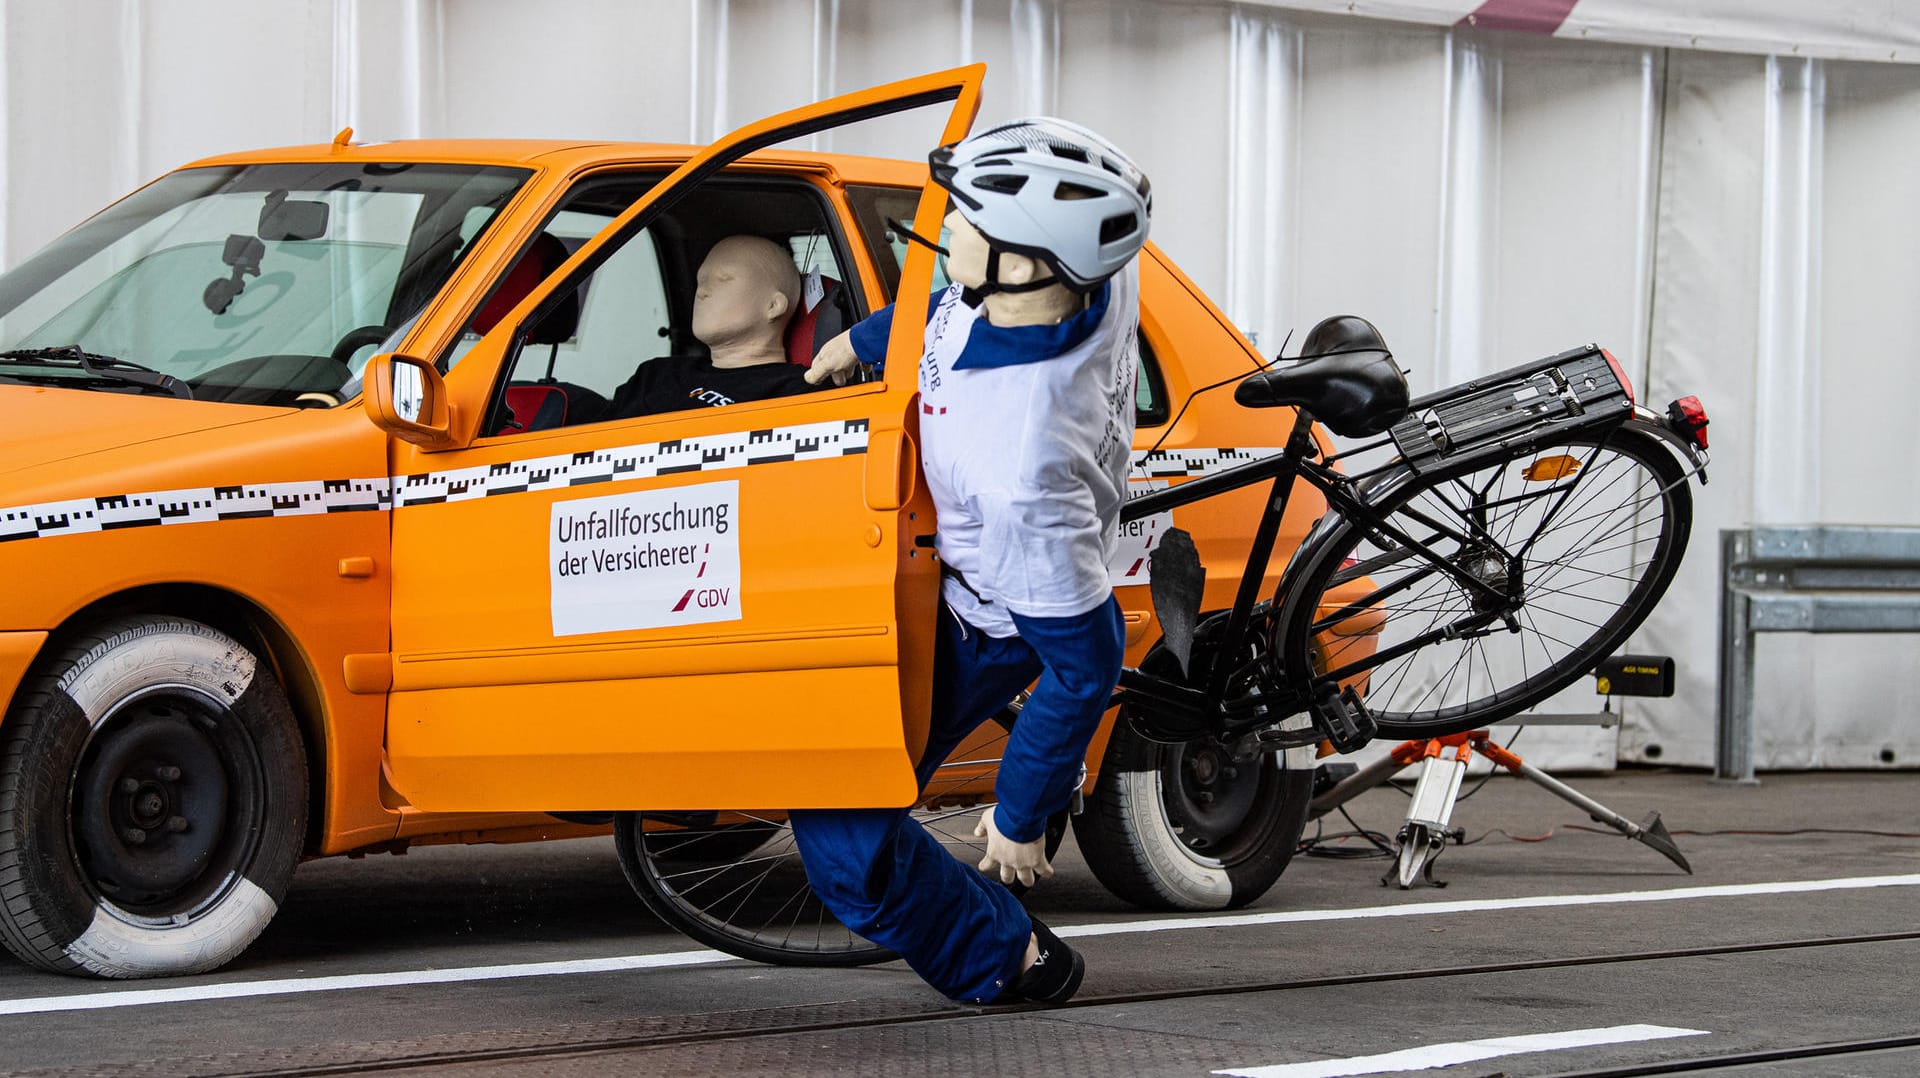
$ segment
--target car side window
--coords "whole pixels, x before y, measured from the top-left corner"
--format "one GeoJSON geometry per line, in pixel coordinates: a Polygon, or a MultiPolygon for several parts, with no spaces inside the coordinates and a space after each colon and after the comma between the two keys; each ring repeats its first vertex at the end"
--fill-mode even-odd
{"type": "MultiPolygon", "coordinates": [[[[645,230],[623,245],[526,337],[509,381],[542,384],[558,383],[581,388],[608,399],[633,371],[632,354],[656,343],[663,346],[673,330],[665,273],[652,230],[645,230]]],[[[555,259],[562,261],[612,219],[598,213],[566,210],[551,218],[543,231],[555,259]]]]}
{"type": "MultiPolygon", "coordinates": [[[[796,382],[821,345],[865,315],[836,216],[818,188],[803,180],[720,176],[688,191],[650,225],[608,252],[596,268],[564,293],[539,322],[522,328],[516,357],[499,395],[490,432],[504,435],[681,410],[747,401],[814,390],[796,382]],[[783,364],[771,364],[743,380],[728,375],[728,388],[699,383],[699,372],[712,373],[707,347],[694,334],[697,277],[702,263],[722,240],[738,246],[742,237],[789,265],[798,293],[782,327],[783,364]],[[661,364],[643,380],[642,367],[661,364]]],[[[580,191],[570,195],[520,257],[531,269],[516,265],[474,317],[467,336],[477,340],[529,290],[635,201],[659,177],[585,180],[580,191]]]]}
{"type": "Polygon", "coordinates": [[[1147,335],[1142,331],[1138,336],[1140,364],[1136,387],[1136,427],[1143,428],[1163,425],[1168,421],[1170,413],[1167,401],[1167,392],[1159,363],[1147,335]]]}
{"type": "MultiPolygon", "coordinates": [[[[847,188],[847,196],[864,237],[871,258],[881,278],[886,297],[890,301],[895,298],[909,240],[900,233],[903,228],[911,228],[919,234],[945,246],[945,230],[938,220],[923,230],[912,222],[920,196],[920,189],[864,185],[852,185],[847,188]]],[[[945,274],[945,264],[943,259],[936,267],[933,283],[934,290],[944,289],[950,282],[945,274]]]]}

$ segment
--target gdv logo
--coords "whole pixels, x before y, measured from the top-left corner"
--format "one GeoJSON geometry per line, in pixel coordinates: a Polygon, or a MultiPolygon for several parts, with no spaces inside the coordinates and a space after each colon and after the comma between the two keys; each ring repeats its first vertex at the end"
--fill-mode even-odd
{"type": "Polygon", "coordinates": [[[694,588],[688,590],[672,609],[675,613],[685,611],[690,603],[698,609],[724,609],[730,606],[732,588],[694,588]]]}

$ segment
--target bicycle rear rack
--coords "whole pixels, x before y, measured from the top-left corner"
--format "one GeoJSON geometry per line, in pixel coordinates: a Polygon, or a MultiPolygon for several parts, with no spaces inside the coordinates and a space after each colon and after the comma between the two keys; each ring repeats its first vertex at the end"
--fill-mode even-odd
{"type": "Polygon", "coordinates": [[[1412,400],[1407,417],[1391,427],[1390,434],[1406,464],[1417,472],[1478,457],[1522,451],[1571,429],[1601,428],[1625,421],[1633,412],[1632,391],[1611,357],[1597,345],[1587,345],[1412,400]]]}

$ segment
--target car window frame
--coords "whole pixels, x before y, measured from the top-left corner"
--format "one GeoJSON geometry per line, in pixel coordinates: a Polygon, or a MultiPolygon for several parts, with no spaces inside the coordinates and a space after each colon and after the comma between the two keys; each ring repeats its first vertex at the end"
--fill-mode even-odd
{"type": "MultiPolygon", "coordinates": [[[[804,192],[818,212],[840,273],[839,284],[854,309],[851,325],[869,316],[875,309],[860,282],[861,268],[855,257],[844,211],[824,181],[810,170],[752,161],[736,161],[693,184],[683,195],[715,182],[730,188],[804,192]]],[[[615,164],[575,177],[516,251],[435,362],[444,364],[463,339],[473,318],[490,303],[510,272],[531,249],[552,222],[587,185],[655,172],[654,183],[641,190],[627,208],[641,200],[673,171],[673,163],[651,162],[615,164]]],[[[657,415],[613,417],[523,433],[505,428],[501,422],[508,388],[528,346],[518,333],[538,324],[537,316],[517,326],[514,343],[501,362],[476,441],[570,431],[612,424],[683,416],[701,409],[686,409],[657,415]]],[[[655,247],[669,309],[671,343],[691,334],[692,282],[695,268],[682,242],[665,247],[656,236],[655,247]]],[[[607,245],[588,279],[642,233],[653,234],[657,226],[674,220],[670,209],[644,227],[607,245]]],[[[805,401],[849,387],[825,386],[811,393],[773,401],[805,401]]],[[[727,408],[766,403],[761,401],[742,401],[727,408]]],[[[545,287],[545,277],[534,288],[545,287]]]]}

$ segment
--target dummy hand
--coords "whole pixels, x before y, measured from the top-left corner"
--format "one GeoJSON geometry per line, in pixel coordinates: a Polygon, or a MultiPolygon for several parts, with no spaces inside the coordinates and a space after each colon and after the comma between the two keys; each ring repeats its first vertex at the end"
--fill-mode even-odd
{"type": "Polygon", "coordinates": [[[809,385],[822,385],[830,378],[835,386],[847,384],[861,364],[850,342],[850,330],[833,338],[823,346],[804,376],[809,385]]]}
{"type": "Polygon", "coordinates": [[[1054,874],[1044,850],[1045,834],[1029,842],[1017,842],[1002,835],[994,823],[993,808],[989,807],[981,816],[973,835],[987,839],[987,851],[977,867],[983,872],[991,872],[997,865],[1002,883],[1010,885],[1017,878],[1022,885],[1032,886],[1037,878],[1048,878],[1054,874]]]}

